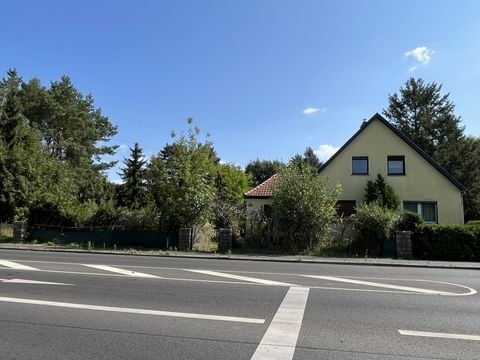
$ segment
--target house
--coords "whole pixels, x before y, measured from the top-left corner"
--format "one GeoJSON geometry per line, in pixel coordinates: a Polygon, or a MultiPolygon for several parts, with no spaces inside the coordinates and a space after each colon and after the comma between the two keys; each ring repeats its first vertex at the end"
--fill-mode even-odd
{"type": "MultiPolygon", "coordinates": [[[[427,223],[450,224],[463,224],[464,220],[463,207],[463,194],[465,190],[464,186],[407,137],[385,119],[377,113],[369,120],[363,123],[361,127],[320,169],[320,175],[327,176],[332,186],[338,182],[342,185],[342,192],[338,201],[339,212],[349,216],[354,212],[357,205],[364,201],[366,184],[368,180],[374,180],[378,174],[384,176],[387,183],[391,185],[401,200],[401,208],[406,211],[417,212],[427,223]]],[[[271,196],[278,175],[274,176],[245,194],[247,212],[255,209],[270,211],[271,207],[271,196]]]]}

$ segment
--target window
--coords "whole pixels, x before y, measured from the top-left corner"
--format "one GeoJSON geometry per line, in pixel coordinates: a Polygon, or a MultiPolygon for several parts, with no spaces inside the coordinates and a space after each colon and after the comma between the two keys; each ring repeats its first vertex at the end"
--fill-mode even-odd
{"type": "Polygon", "coordinates": [[[437,212],[437,202],[404,202],[403,207],[404,211],[412,212],[419,214],[426,223],[438,223],[437,212]]]}
{"type": "Polygon", "coordinates": [[[356,201],[354,200],[341,200],[337,201],[337,215],[340,217],[348,217],[355,213],[356,201]]]}
{"type": "Polygon", "coordinates": [[[387,159],[388,175],[405,175],[405,157],[403,156],[388,156],[387,159]]]}
{"type": "Polygon", "coordinates": [[[352,174],[355,175],[368,175],[369,171],[368,161],[368,157],[364,156],[360,157],[352,157],[352,174]]]}

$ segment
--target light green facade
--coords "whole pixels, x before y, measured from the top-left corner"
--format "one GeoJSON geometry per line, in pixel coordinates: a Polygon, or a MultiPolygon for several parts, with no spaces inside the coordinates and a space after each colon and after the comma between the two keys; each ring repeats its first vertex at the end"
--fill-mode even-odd
{"type": "Polygon", "coordinates": [[[355,200],[358,204],[364,201],[367,180],[374,180],[379,173],[385,177],[387,183],[391,185],[402,202],[406,201],[419,202],[437,202],[438,224],[463,224],[463,196],[459,188],[452,183],[448,178],[441,173],[415,150],[378,119],[374,119],[321,171],[321,175],[327,176],[332,184],[339,182],[342,186],[342,193],[339,200],[355,200]],[[387,156],[405,156],[405,175],[388,175],[387,166],[387,156]],[[368,157],[369,171],[368,175],[352,175],[352,157],[363,156],[368,157]]]}

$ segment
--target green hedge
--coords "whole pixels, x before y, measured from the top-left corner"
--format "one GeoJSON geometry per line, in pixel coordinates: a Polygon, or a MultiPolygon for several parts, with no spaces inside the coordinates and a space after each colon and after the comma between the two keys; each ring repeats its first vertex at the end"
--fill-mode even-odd
{"type": "Polygon", "coordinates": [[[413,244],[413,254],[415,258],[430,260],[465,261],[480,261],[480,226],[476,225],[420,225],[417,229],[414,235],[413,244]]]}

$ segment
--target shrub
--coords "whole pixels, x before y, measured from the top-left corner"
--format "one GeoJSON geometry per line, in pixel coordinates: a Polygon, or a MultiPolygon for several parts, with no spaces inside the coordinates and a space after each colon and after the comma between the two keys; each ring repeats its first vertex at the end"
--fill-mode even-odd
{"type": "Polygon", "coordinates": [[[317,248],[330,237],[331,224],[336,214],[336,204],[340,188],[339,184],[334,188],[329,187],[327,178],[319,175],[316,169],[309,166],[299,167],[292,164],[285,169],[281,171],[273,195],[273,211],[272,215],[274,236],[274,243],[293,252],[311,251],[317,248]]]}
{"type": "Polygon", "coordinates": [[[396,230],[401,231],[408,231],[415,232],[419,225],[423,224],[423,219],[418,214],[410,212],[404,212],[399,215],[399,216],[396,222],[396,230]]]}
{"type": "Polygon", "coordinates": [[[480,226],[480,220],[470,220],[472,221],[468,221],[465,225],[470,226],[480,226]]]}
{"type": "Polygon", "coordinates": [[[400,199],[396,194],[392,186],[386,183],[385,178],[379,173],[375,181],[369,180],[367,182],[365,197],[366,203],[371,203],[376,202],[386,209],[395,210],[399,209],[400,203],[400,199]]]}
{"type": "Polygon", "coordinates": [[[480,261],[480,227],[468,225],[420,225],[417,229],[414,235],[413,244],[413,254],[416,258],[432,260],[465,261],[480,261]]]}
{"type": "Polygon", "coordinates": [[[353,250],[358,254],[371,254],[374,256],[381,256],[383,251],[383,243],[391,237],[393,233],[397,216],[394,212],[383,207],[377,202],[371,203],[364,203],[357,207],[354,223],[356,234],[355,239],[352,244],[353,250]]]}

